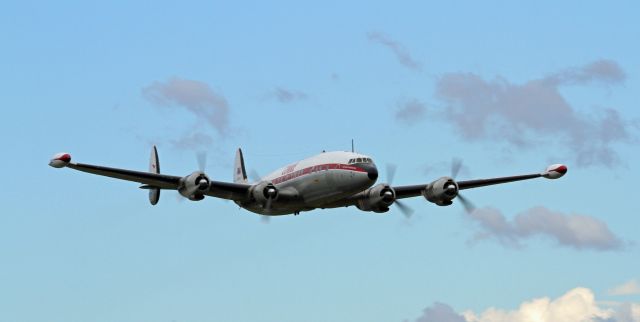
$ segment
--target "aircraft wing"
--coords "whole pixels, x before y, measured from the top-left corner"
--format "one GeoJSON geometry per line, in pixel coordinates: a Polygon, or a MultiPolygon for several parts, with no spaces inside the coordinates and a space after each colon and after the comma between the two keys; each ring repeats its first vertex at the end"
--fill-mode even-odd
{"type": "Polygon", "coordinates": [[[129,170],[81,163],[73,163],[69,162],[66,167],[76,170],[93,174],[129,181],[135,182],[150,186],[157,187],[163,189],[179,189],[181,177],[140,171],[129,170]]]}
{"type": "MultiPolygon", "coordinates": [[[[71,156],[67,153],[59,153],[50,161],[49,165],[56,168],[61,168],[65,167],[84,172],[144,184],[139,188],[148,189],[158,189],[179,190],[188,186],[191,181],[196,180],[205,175],[201,172],[195,172],[190,175],[183,177],[150,172],[138,171],[116,168],[88,164],[71,162],[71,156]]],[[[239,201],[247,199],[251,185],[238,183],[224,182],[210,180],[205,176],[208,183],[208,188],[202,191],[202,195],[210,196],[225,199],[239,201]]],[[[156,163],[151,162],[153,168],[159,167],[156,156],[156,163]]]]}
{"type": "MultiPolygon", "coordinates": [[[[532,174],[523,175],[502,177],[461,181],[457,181],[458,190],[462,190],[475,188],[518,181],[532,179],[542,177],[546,177],[544,173],[536,173],[532,174]]],[[[396,199],[400,199],[414,197],[422,195],[422,191],[426,189],[429,184],[422,184],[420,185],[410,185],[393,187],[396,194],[396,199]]],[[[566,167],[564,167],[562,174],[566,173],[566,167]]]]}
{"type": "Polygon", "coordinates": [[[562,177],[567,171],[567,166],[560,164],[555,164],[548,167],[544,172],[513,176],[502,177],[461,181],[457,181],[450,177],[442,177],[429,183],[413,185],[397,186],[391,186],[385,183],[381,183],[329,206],[327,207],[337,207],[353,205],[364,211],[384,212],[388,211],[390,206],[396,204],[406,216],[410,216],[413,211],[399,200],[401,199],[422,196],[430,202],[443,206],[451,205],[453,199],[458,198],[469,212],[474,206],[465,198],[458,194],[460,190],[476,188],[486,186],[543,177],[549,179],[556,179],[562,177]]]}
{"type": "Polygon", "coordinates": [[[555,164],[546,168],[545,172],[529,174],[493,178],[458,181],[448,177],[444,177],[427,184],[417,185],[401,186],[393,187],[397,199],[413,197],[422,195],[426,197],[434,196],[434,199],[439,194],[446,198],[447,192],[457,195],[457,191],[487,186],[537,178],[542,177],[549,179],[556,179],[562,177],[567,171],[567,166],[560,164],[555,164]]]}
{"type": "Polygon", "coordinates": [[[442,177],[430,183],[416,185],[398,186],[392,187],[386,184],[380,184],[354,196],[348,199],[351,203],[357,205],[361,210],[383,212],[388,211],[388,207],[395,203],[406,216],[410,216],[413,211],[408,207],[402,203],[399,199],[422,196],[430,202],[442,206],[447,206],[452,204],[452,200],[456,198],[459,200],[468,212],[472,212],[474,207],[468,200],[459,194],[460,190],[470,189],[475,188],[543,177],[549,179],[556,179],[562,177],[567,171],[567,166],[560,164],[555,164],[548,167],[544,172],[513,176],[461,181],[457,181],[450,177],[442,177]]]}

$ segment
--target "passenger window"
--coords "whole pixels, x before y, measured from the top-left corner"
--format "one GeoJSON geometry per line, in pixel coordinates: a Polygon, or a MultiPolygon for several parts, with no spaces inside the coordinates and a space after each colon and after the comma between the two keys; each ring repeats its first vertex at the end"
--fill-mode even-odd
{"type": "Polygon", "coordinates": [[[354,160],[355,159],[351,159],[347,162],[350,164],[352,164],[354,160]]]}
{"type": "Polygon", "coordinates": [[[361,163],[362,161],[362,159],[361,158],[357,158],[356,161],[356,162],[361,163]]]}

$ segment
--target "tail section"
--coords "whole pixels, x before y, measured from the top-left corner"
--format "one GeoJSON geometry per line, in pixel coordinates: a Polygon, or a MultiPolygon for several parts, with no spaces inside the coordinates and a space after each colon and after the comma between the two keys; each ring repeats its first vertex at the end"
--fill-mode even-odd
{"type": "Polygon", "coordinates": [[[234,165],[234,173],[233,177],[235,183],[248,183],[246,170],[245,167],[243,155],[241,149],[239,148],[236,153],[234,165]]]}
{"type": "MultiPolygon", "coordinates": [[[[157,174],[161,173],[160,172],[160,168],[158,155],[156,146],[154,144],[151,151],[149,167],[149,172],[157,174]]],[[[160,188],[154,187],[149,187],[149,200],[152,205],[156,205],[158,203],[160,196],[160,188]]]]}

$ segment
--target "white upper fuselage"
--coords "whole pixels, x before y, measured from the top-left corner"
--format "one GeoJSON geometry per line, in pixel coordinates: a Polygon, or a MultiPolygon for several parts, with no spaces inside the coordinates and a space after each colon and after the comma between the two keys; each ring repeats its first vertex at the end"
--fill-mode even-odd
{"type": "Polygon", "coordinates": [[[332,152],[325,152],[280,168],[260,180],[272,183],[278,190],[290,194],[297,194],[300,198],[295,202],[279,203],[276,198],[270,210],[266,212],[260,203],[244,203],[240,205],[251,211],[272,215],[279,215],[311,210],[317,208],[326,208],[340,206],[340,200],[362,191],[372,186],[376,181],[378,174],[377,169],[371,158],[365,155],[351,152],[336,151],[332,152]]]}

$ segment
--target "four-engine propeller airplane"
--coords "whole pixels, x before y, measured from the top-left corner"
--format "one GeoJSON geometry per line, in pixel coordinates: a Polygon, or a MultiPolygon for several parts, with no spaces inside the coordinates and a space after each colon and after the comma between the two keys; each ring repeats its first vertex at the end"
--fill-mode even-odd
{"type": "MultiPolygon", "coordinates": [[[[401,186],[392,186],[390,182],[375,185],[378,178],[378,170],[373,160],[368,156],[359,153],[338,151],[321,153],[306,159],[287,165],[252,183],[249,183],[241,149],[237,149],[232,182],[212,181],[201,169],[183,177],[161,174],[156,146],[152,148],[148,172],[137,171],[71,162],[71,155],[67,153],[57,153],[50,161],[49,165],[55,168],[67,168],[142,184],[141,188],[149,190],[149,200],[152,205],[158,204],[161,190],[176,190],[183,196],[193,201],[198,201],[208,196],[231,200],[243,208],[262,215],[272,216],[294,214],[319,208],[330,208],[354,206],[361,210],[381,213],[389,211],[389,207],[396,204],[407,217],[412,211],[399,200],[406,198],[422,196],[428,201],[440,206],[449,206],[457,196],[468,212],[472,210],[472,204],[458,193],[462,190],[541,177],[555,179],[562,177],[567,171],[567,166],[560,164],[548,166],[544,172],[523,175],[462,181],[456,181],[455,177],[460,168],[461,163],[453,164],[451,177],[442,177],[430,183],[401,186]]],[[[392,167],[388,172],[388,180],[391,181],[394,172],[392,167]]]]}

